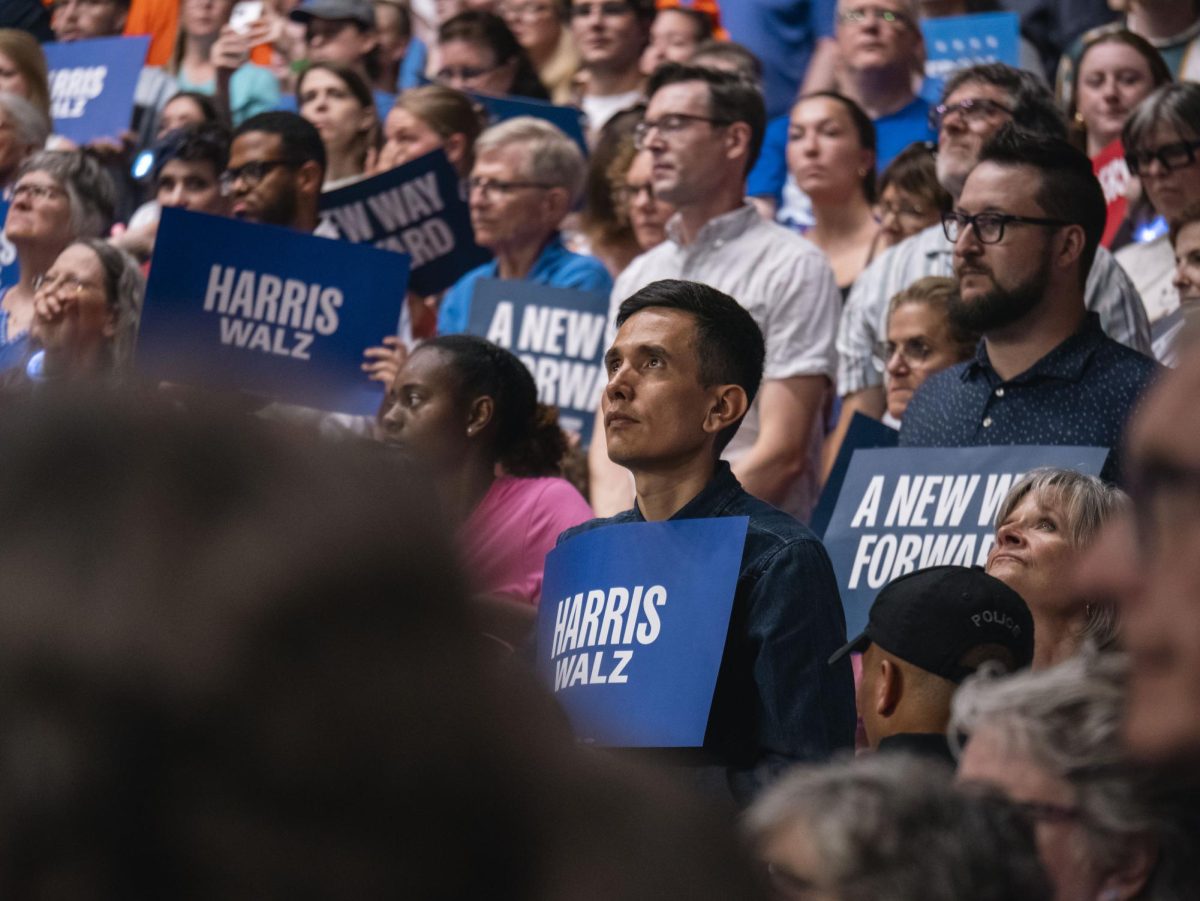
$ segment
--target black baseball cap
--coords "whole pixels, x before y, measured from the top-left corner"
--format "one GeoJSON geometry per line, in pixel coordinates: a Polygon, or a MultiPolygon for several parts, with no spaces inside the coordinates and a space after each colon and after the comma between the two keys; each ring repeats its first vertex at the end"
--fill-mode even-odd
{"type": "Polygon", "coordinates": [[[881,590],[870,610],[867,626],[863,633],[838,650],[829,660],[830,665],[853,651],[863,651],[873,642],[889,653],[923,670],[959,683],[974,671],[959,662],[972,650],[983,645],[998,645],[1011,651],[1017,669],[1031,665],[1033,655],[1034,623],[1027,605],[1017,592],[977,567],[939,566],[913,572],[893,580],[881,590]]]}

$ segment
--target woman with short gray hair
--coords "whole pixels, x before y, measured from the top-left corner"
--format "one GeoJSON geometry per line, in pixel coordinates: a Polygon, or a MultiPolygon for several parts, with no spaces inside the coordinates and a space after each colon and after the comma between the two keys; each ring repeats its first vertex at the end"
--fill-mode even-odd
{"type": "Polygon", "coordinates": [[[1035,624],[1034,669],[1044,668],[1075,654],[1086,641],[1103,648],[1112,642],[1116,628],[1115,613],[1110,605],[1078,598],[1072,588],[1072,577],[1080,559],[1106,522],[1129,507],[1129,498],[1123,491],[1096,478],[1068,469],[1045,467],[1030,471],[1012,486],[997,512],[995,542],[987,558],[986,571],[1016,590],[1028,604],[1035,624]]]}
{"type": "Polygon", "coordinates": [[[829,765],[796,767],[766,791],[748,812],[745,824],[778,898],[828,898],[843,901],[962,901],[1050,901],[1050,885],[1038,859],[1032,829],[1016,809],[993,795],[956,793],[944,766],[901,754],[870,755],[829,765]]]}
{"type": "Polygon", "coordinates": [[[1125,755],[1120,734],[1126,697],[1127,664],[1123,655],[1090,651],[1040,673],[1029,671],[998,679],[978,675],[967,680],[953,699],[950,735],[969,735],[959,763],[959,782],[992,786],[1006,793],[1033,820],[1041,858],[1055,885],[1058,901],[1168,901],[1200,897],[1200,885],[1194,863],[1200,851],[1200,808],[1182,786],[1170,784],[1164,773],[1139,766],[1125,755]]]}
{"type": "Polygon", "coordinates": [[[35,286],[63,251],[77,238],[100,238],[106,233],[113,214],[115,191],[111,178],[96,159],[82,151],[42,151],[29,158],[20,168],[10,194],[11,201],[4,229],[4,236],[16,249],[20,273],[18,283],[0,293],[0,372],[25,362],[29,354],[28,337],[34,314],[35,286]]]}

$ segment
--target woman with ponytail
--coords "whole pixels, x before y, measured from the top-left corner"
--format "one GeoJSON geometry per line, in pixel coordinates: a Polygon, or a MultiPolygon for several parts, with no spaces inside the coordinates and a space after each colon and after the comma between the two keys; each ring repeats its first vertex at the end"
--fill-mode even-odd
{"type": "Polygon", "coordinates": [[[406,359],[392,387],[392,407],[383,419],[383,438],[427,466],[435,479],[447,518],[458,527],[467,580],[478,595],[522,605],[521,620],[530,625],[540,598],[544,558],[562,531],[594,517],[586,501],[560,474],[568,440],[557,424],[557,411],[538,403],[535,382],[525,365],[510,352],[482,338],[448,334],[423,343],[406,359]]]}

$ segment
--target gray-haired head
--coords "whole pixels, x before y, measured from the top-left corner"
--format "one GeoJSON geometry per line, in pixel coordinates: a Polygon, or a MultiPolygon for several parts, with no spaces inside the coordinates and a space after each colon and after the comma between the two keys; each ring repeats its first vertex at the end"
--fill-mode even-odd
{"type": "Polygon", "coordinates": [[[42,112],[25,98],[10,92],[0,91],[0,108],[8,124],[12,127],[17,140],[30,149],[43,147],[51,131],[50,122],[42,112]]]}
{"type": "Polygon", "coordinates": [[[28,173],[38,171],[47,173],[62,187],[69,199],[72,230],[77,238],[102,237],[110,226],[114,213],[116,193],[112,179],[95,158],[86,152],[74,151],[42,151],[29,158],[19,169],[18,179],[28,173]]]}
{"type": "Polygon", "coordinates": [[[1067,122],[1049,89],[1035,74],[1000,63],[986,63],[958,70],[945,83],[942,95],[943,101],[964,85],[971,83],[987,84],[1005,91],[1010,100],[1013,121],[1025,130],[1063,139],[1067,138],[1067,122]]]}
{"type": "Polygon", "coordinates": [[[1135,152],[1148,146],[1154,131],[1161,125],[1165,125],[1175,131],[1179,140],[1195,140],[1200,134],[1200,83],[1182,81],[1163,85],[1145,98],[1136,106],[1126,121],[1122,132],[1122,143],[1127,152],[1135,152]]]}
{"type": "Polygon", "coordinates": [[[747,813],[745,824],[759,851],[799,829],[821,862],[821,874],[796,874],[819,882],[819,888],[842,901],[959,901],[1026,901],[1050,898],[1050,887],[1038,859],[1031,827],[1013,808],[993,796],[959,793],[952,788],[949,771],[937,763],[898,754],[877,754],[830,764],[795,768],[766,791],[747,813]]]}
{"type": "Polygon", "coordinates": [[[104,273],[104,285],[107,303],[114,314],[115,328],[110,350],[112,370],[118,373],[127,370],[132,363],[144,291],[144,279],[137,263],[129,254],[98,238],[83,238],[73,242],[91,249],[97,255],[104,273]]]}
{"type": "Polygon", "coordinates": [[[512,145],[521,145],[523,152],[523,178],[537,179],[540,183],[567,189],[573,207],[582,190],[586,169],[584,158],[577,144],[558,128],[545,120],[529,116],[519,116],[502,122],[485,130],[475,144],[475,157],[512,145]]]}
{"type": "Polygon", "coordinates": [[[1165,774],[1141,766],[1125,755],[1121,735],[1126,692],[1127,659],[1122,654],[1085,652],[1049,669],[1023,672],[1000,678],[978,675],[967,680],[952,701],[950,736],[970,735],[985,727],[1014,753],[1014,766],[1022,766],[1019,754],[1072,787],[1084,834],[1085,866],[1096,867],[1098,872],[1114,872],[1122,866],[1138,839],[1156,844],[1159,856],[1143,890],[1134,896],[1140,899],[1172,899],[1198,896],[1200,885],[1193,863],[1200,851],[1196,802],[1176,785],[1167,785],[1165,774]]]}

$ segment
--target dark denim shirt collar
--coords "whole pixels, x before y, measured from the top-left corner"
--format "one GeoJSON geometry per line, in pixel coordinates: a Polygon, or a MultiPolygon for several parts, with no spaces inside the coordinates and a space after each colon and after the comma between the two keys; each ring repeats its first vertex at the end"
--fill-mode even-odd
{"type": "MultiPolygon", "coordinates": [[[[1092,357],[1104,342],[1104,334],[1098,314],[1088,311],[1080,328],[1072,335],[1038,361],[1030,369],[1006,381],[1017,384],[1052,379],[1077,383],[1083,378],[1092,357]]],[[[975,356],[962,371],[961,377],[964,382],[983,376],[992,386],[1006,383],[992,367],[987,352],[986,341],[981,340],[977,346],[975,356]]]]}
{"type": "MultiPolygon", "coordinates": [[[[744,493],[726,460],[718,460],[713,476],[701,491],[686,504],[670,517],[670,520],[717,517],[723,515],[725,510],[744,493]]],[[[645,521],[636,501],[631,512],[634,521],[645,521]]]]}

